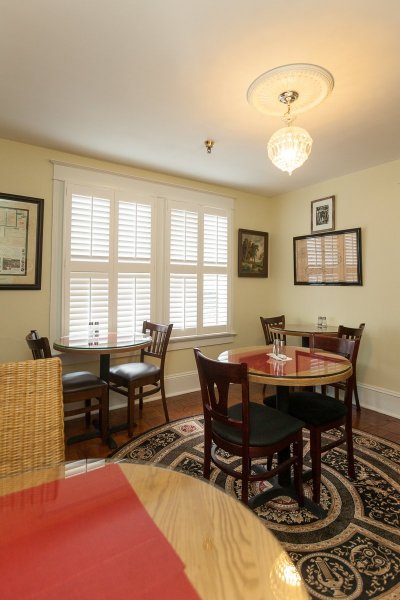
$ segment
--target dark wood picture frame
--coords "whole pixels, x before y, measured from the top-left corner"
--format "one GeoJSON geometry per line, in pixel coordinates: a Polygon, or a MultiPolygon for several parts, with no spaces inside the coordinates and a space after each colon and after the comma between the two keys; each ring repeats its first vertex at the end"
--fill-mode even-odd
{"type": "Polygon", "coordinates": [[[311,202],[311,232],[315,233],[327,231],[333,231],[335,228],[335,195],[323,198],[311,202]]]}
{"type": "Polygon", "coordinates": [[[294,285],[323,285],[362,286],[362,280],[361,227],[346,230],[301,236],[293,238],[294,278],[294,285]]]}
{"type": "Polygon", "coordinates": [[[264,232],[244,229],[238,229],[238,277],[268,277],[268,233],[264,232]]]}
{"type": "Polygon", "coordinates": [[[0,193],[0,290],[36,290],[41,288],[43,225],[44,199],[4,193],[0,193]]]}

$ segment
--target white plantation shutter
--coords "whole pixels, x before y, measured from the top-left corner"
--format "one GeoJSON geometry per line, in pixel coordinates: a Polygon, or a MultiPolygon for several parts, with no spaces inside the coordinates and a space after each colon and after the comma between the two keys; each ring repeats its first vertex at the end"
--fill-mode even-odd
{"type": "Polygon", "coordinates": [[[228,219],[226,215],[204,213],[204,265],[203,288],[203,327],[223,330],[227,330],[228,320],[228,276],[227,272],[228,264],[228,219]],[[211,272],[207,273],[212,267],[216,267],[211,272]]]}
{"type": "Polygon", "coordinates": [[[170,311],[170,322],[174,323],[174,330],[180,333],[185,332],[196,332],[197,324],[197,278],[196,274],[184,274],[172,273],[170,279],[170,297],[169,301],[170,311]]]}
{"type": "Polygon", "coordinates": [[[170,258],[171,264],[186,264],[193,265],[197,264],[198,248],[198,217],[197,213],[191,211],[172,209],[170,221],[170,237],[171,241],[170,248],[170,258]]]}
{"type": "Polygon", "coordinates": [[[150,263],[151,257],[151,206],[132,202],[120,201],[119,206],[118,233],[118,257],[119,261],[137,261],[150,263]]]}
{"type": "Polygon", "coordinates": [[[100,198],[88,195],[77,194],[72,196],[71,219],[71,241],[70,252],[71,260],[89,260],[108,261],[109,255],[110,231],[110,200],[106,198],[100,198]]]}
{"type": "Polygon", "coordinates": [[[101,333],[108,330],[108,309],[109,287],[109,279],[107,274],[71,273],[69,283],[69,326],[68,333],[73,339],[78,339],[87,334],[89,321],[98,322],[101,328],[99,332],[101,333]]]}
{"type": "Polygon", "coordinates": [[[195,207],[189,206],[185,207],[184,203],[170,202],[168,207],[169,223],[169,321],[174,323],[173,336],[196,335],[226,331],[228,327],[228,216],[220,211],[201,206],[195,207]]]}
{"type": "Polygon", "coordinates": [[[208,193],[94,171],[59,165],[55,169],[55,187],[58,191],[59,213],[63,222],[62,242],[63,248],[62,289],[58,295],[52,291],[53,312],[59,319],[56,335],[71,335],[77,339],[88,335],[90,322],[98,322],[99,333],[117,332],[119,337],[130,336],[133,331],[141,331],[144,319],[162,323],[173,323],[173,337],[186,337],[230,333],[231,231],[233,200],[208,193]],[[57,296],[59,309],[53,303],[57,296]]]}
{"type": "Polygon", "coordinates": [[[204,216],[204,265],[219,265],[227,268],[228,258],[228,220],[226,216],[206,214],[204,216]]]}
{"type": "Polygon", "coordinates": [[[150,274],[120,273],[118,276],[118,299],[117,322],[117,330],[120,336],[126,335],[128,336],[134,331],[142,331],[143,320],[148,320],[150,316],[151,285],[150,274]]]}
{"type": "Polygon", "coordinates": [[[227,279],[227,274],[204,274],[203,297],[203,325],[206,327],[227,325],[228,310],[227,279]]]}
{"type": "Polygon", "coordinates": [[[89,322],[98,323],[99,334],[114,330],[120,335],[128,335],[135,331],[141,331],[143,322],[151,317],[151,287],[153,263],[152,256],[152,202],[139,202],[108,190],[94,190],[71,185],[67,192],[66,231],[65,238],[68,242],[65,259],[65,295],[68,300],[64,307],[63,332],[76,338],[88,335],[89,322]]]}

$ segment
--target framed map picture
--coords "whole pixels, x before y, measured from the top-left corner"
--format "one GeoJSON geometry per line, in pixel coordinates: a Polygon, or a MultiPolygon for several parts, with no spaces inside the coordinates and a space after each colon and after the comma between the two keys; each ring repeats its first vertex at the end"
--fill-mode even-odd
{"type": "Polygon", "coordinates": [[[41,289],[41,283],[43,220],[43,199],[0,193],[0,289],[10,290],[25,289],[41,289]]]}

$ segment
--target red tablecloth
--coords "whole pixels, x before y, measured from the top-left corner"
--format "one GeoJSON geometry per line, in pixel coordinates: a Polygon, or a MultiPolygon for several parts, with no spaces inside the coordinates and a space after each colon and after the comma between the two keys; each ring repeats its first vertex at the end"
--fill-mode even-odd
{"type": "Polygon", "coordinates": [[[157,598],[191,600],[199,597],[184,573],[184,564],[148,514],[136,494],[127,481],[118,465],[107,466],[82,475],[56,481],[23,491],[0,497],[0,598],[4,600],[31,599],[44,600],[53,599],[108,600],[112,597],[151,600],[157,598]]]}

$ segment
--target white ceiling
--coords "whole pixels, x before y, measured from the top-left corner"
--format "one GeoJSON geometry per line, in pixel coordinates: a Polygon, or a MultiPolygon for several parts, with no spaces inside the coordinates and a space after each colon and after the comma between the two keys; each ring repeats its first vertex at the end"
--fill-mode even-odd
{"type": "Polygon", "coordinates": [[[0,137],[50,147],[269,195],[278,193],[400,158],[400,0],[280,0],[4,0],[0,0],[0,137]],[[246,100],[247,89],[254,79],[267,70],[290,63],[313,63],[330,70],[336,82],[332,93],[323,103],[298,117],[295,124],[308,130],[314,141],[311,157],[291,177],[275,168],[267,157],[266,144],[271,134],[283,125],[279,118],[260,114],[246,100]],[[216,141],[212,153],[208,155],[203,144],[208,137],[216,141]]]}

